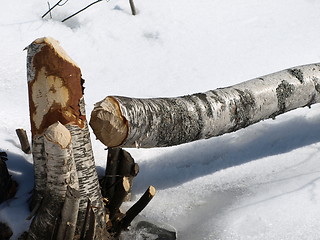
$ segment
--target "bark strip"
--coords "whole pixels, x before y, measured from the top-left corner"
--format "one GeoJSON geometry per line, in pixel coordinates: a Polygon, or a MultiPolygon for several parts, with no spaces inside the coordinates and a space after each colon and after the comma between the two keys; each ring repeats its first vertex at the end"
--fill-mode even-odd
{"type": "Polygon", "coordinates": [[[241,83],[236,85],[182,97],[172,98],[138,99],[116,96],[108,97],[96,104],[91,116],[90,124],[97,138],[108,147],[139,147],[146,148],[171,146],[217,136],[243,128],[267,118],[273,118],[278,115],[297,108],[311,105],[320,102],[320,64],[312,64],[292,68],[241,83]]]}
{"type": "Polygon", "coordinates": [[[62,209],[61,216],[61,220],[57,236],[57,240],[73,240],[75,235],[77,220],[78,213],[80,200],[80,195],[79,191],[75,189],[68,186],[67,188],[65,201],[62,209]]]}

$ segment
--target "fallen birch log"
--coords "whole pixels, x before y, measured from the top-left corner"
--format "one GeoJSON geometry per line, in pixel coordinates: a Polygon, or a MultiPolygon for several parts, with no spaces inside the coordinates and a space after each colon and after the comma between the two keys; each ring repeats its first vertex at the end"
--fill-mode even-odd
{"type": "Polygon", "coordinates": [[[90,124],[97,138],[108,147],[139,147],[146,148],[171,146],[217,136],[243,128],[264,119],[273,118],[280,114],[300,107],[309,106],[320,101],[320,64],[312,64],[292,68],[258,78],[228,87],[182,97],[172,98],[139,99],[116,96],[110,96],[97,103],[91,115],[90,124]]]}

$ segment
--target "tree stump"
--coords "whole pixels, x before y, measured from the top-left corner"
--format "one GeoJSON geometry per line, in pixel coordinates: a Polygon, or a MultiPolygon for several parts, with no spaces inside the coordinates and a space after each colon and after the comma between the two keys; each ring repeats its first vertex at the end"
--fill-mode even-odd
{"type": "MultiPolygon", "coordinates": [[[[105,205],[103,199],[95,167],[89,132],[84,109],[83,82],[80,69],[76,64],[64,51],[56,40],[49,38],[41,38],[36,40],[28,46],[27,69],[30,117],[32,138],[32,150],[35,174],[35,184],[31,207],[33,219],[28,234],[28,239],[33,240],[40,239],[75,240],[79,239],[92,240],[118,239],[119,233],[127,227],[130,221],[126,221],[126,227],[123,226],[122,221],[127,216],[118,210],[131,188],[132,178],[137,174],[139,169],[130,154],[121,149],[116,150],[118,153],[117,157],[113,157],[115,165],[109,164],[106,171],[108,176],[104,184],[107,188],[103,187],[104,194],[108,198],[105,205]]],[[[137,210],[142,211],[144,207],[137,210]]]]}
{"type": "MultiPolygon", "coordinates": [[[[98,182],[87,123],[85,113],[83,91],[83,82],[80,69],[74,61],[66,54],[57,41],[51,38],[41,38],[36,40],[27,47],[28,51],[27,62],[27,70],[29,97],[30,119],[33,145],[32,150],[35,173],[35,183],[32,208],[43,199],[42,206],[48,204],[53,204],[52,207],[59,206],[57,209],[61,210],[63,203],[62,198],[53,205],[54,198],[50,198],[48,193],[51,170],[53,175],[59,174],[58,165],[55,171],[48,167],[49,157],[55,158],[54,153],[58,156],[62,156],[66,146],[62,145],[60,141],[65,141],[62,132],[68,131],[70,135],[69,154],[65,159],[73,159],[79,184],[80,200],[76,234],[80,233],[83,227],[86,211],[88,199],[90,199],[94,213],[96,233],[94,239],[107,239],[106,225],[105,221],[106,215],[98,182]],[[50,152],[51,146],[48,142],[45,135],[46,130],[54,124],[58,124],[60,129],[57,134],[61,137],[55,148],[61,148],[53,153],[50,152]],[[46,147],[46,143],[50,145],[46,147]]],[[[41,207],[34,220],[35,221],[41,212],[41,207]]],[[[65,195],[66,185],[61,193],[65,195]]]]}

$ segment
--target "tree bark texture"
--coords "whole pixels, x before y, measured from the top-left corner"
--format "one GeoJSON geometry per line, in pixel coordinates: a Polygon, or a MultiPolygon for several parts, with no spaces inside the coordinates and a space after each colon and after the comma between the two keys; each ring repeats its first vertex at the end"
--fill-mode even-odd
{"type": "Polygon", "coordinates": [[[311,105],[320,102],[320,64],[313,64],[292,68],[258,78],[241,83],[236,85],[182,97],[172,98],[139,99],[115,96],[108,97],[96,104],[91,116],[90,124],[97,138],[108,147],[139,147],[146,148],[171,146],[217,136],[243,128],[267,118],[274,118],[278,115],[297,108],[311,105]]]}
{"type": "Polygon", "coordinates": [[[57,236],[57,240],[73,240],[75,234],[77,222],[78,213],[79,209],[80,198],[81,196],[79,191],[74,188],[71,188],[69,185],[67,188],[65,201],[62,209],[61,216],[61,221],[59,227],[57,236]]]}
{"type": "MultiPolygon", "coordinates": [[[[28,51],[27,62],[27,71],[29,98],[30,117],[33,148],[32,150],[35,170],[35,202],[44,197],[49,182],[43,179],[50,179],[49,173],[48,156],[49,149],[45,146],[45,140],[44,133],[49,126],[58,122],[67,128],[71,135],[71,150],[75,164],[79,186],[80,197],[79,212],[77,228],[82,226],[88,200],[89,198],[93,206],[95,219],[98,231],[102,233],[105,228],[105,214],[94,161],[88,127],[85,114],[83,92],[83,81],[80,69],[74,61],[66,54],[57,41],[51,38],[39,38],[27,47],[28,51]]],[[[104,237],[98,236],[95,238],[104,239],[104,237]]],[[[53,174],[59,174],[58,170],[53,174]]]]}

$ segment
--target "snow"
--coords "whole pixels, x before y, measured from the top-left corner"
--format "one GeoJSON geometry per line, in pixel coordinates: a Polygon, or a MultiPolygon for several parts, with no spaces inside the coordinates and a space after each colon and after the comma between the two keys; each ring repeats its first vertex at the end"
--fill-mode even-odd
{"type": "MultiPolygon", "coordinates": [[[[216,0],[189,1],[149,0],[134,0],[139,15],[132,17],[128,1],[112,0],[99,3],[62,24],[61,20],[92,2],[88,0],[77,1],[71,0],[52,12],[52,19],[40,17],[48,10],[47,2],[39,0],[28,1],[15,0],[2,3],[0,10],[1,57],[0,62],[0,150],[9,154],[8,168],[19,186],[16,197],[0,205],[0,220],[8,223],[15,233],[12,239],[16,239],[29,226],[27,203],[33,184],[32,157],[21,152],[15,132],[15,128],[25,128],[30,134],[26,71],[26,53],[22,50],[36,38],[50,36],[58,40],[66,51],[81,68],[86,83],[85,96],[88,117],[94,104],[109,95],[120,95],[138,97],[176,96],[205,91],[234,84],[294,66],[318,62],[320,58],[320,20],[319,16],[320,2],[313,0],[220,1],[216,0]]],[[[128,149],[142,169],[134,182],[134,198],[138,199],[150,184],[157,188],[156,196],[142,213],[144,219],[172,225],[178,232],[179,239],[187,240],[202,239],[269,239],[319,239],[320,230],[320,161],[320,124],[320,107],[318,103],[310,108],[298,109],[280,116],[275,120],[267,120],[236,132],[210,139],[163,149],[128,149]]],[[[102,144],[96,141],[92,133],[92,139],[98,172],[102,174],[106,161],[106,153],[102,144]]],[[[57,2],[50,0],[51,7],[57,2]]],[[[125,207],[132,205],[131,201],[125,207]]]]}

